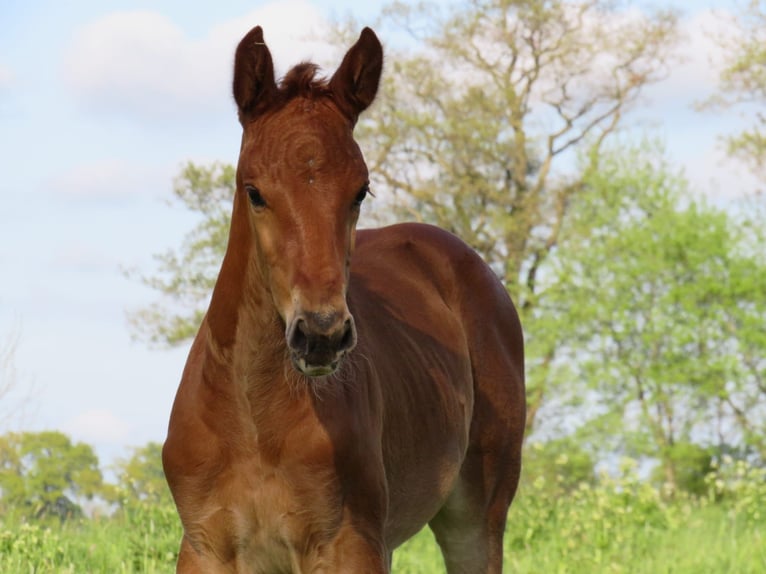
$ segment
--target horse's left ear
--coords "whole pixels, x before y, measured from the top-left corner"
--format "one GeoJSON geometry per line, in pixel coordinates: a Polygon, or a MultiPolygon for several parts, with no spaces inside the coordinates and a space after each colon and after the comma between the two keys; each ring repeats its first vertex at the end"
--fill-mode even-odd
{"type": "Polygon", "coordinates": [[[329,85],[335,99],[342,111],[355,123],[359,114],[373,102],[377,92],[383,64],[383,48],[375,33],[370,28],[365,27],[362,32],[359,39],[347,52],[340,66],[331,79],[329,85]]]}

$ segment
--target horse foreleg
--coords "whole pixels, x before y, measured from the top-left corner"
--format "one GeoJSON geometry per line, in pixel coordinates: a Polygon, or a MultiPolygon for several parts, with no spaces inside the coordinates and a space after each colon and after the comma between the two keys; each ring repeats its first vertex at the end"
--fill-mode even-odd
{"type": "Polygon", "coordinates": [[[185,535],[182,540],[176,567],[177,574],[198,574],[231,572],[231,569],[224,568],[219,564],[213,564],[206,560],[198,553],[194,549],[185,535]]]}
{"type": "Polygon", "coordinates": [[[318,554],[304,570],[313,574],[389,574],[390,570],[389,554],[382,541],[377,541],[373,538],[362,534],[350,524],[344,525],[332,541],[321,548],[318,554]]]}

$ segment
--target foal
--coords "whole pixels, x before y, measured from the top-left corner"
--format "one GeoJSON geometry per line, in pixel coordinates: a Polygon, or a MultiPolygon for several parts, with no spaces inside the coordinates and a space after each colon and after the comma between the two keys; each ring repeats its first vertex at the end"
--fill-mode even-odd
{"type": "Polygon", "coordinates": [[[503,285],[476,253],[453,235],[432,226],[409,224],[355,231],[360,208],[368,192],[368,172],[352,132],[358,117],[375,99],[382,68],[382,48],[374,33],[366,28],[329,81],[315,78],[316,66],[299,64],[278,84],[260,26],[246,34],[236,50],[233,89],[243,131],[229,241],[210,306],[192,346],[171,415],[162,461],[184,528],[177,572],[388,574],[393,550],[428,523],[441,547],[448,573],[500,573],[506,514],[517,487],[525,412],[523,340],[517,313],[503,285]]]}

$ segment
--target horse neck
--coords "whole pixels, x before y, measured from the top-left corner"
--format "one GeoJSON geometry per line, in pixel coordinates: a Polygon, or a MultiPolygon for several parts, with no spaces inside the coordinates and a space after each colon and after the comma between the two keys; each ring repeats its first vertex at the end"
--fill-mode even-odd
{"type": "Polygon", "coordinates": [[[288,365],[284,328],[270,293],[257,266],[257,259],[253,254],[251,230],[239,204],[235,201],[228,246],[213,293],[207,317],[210,334],[211,355],[240,383],[245,383],[248,388],[273,382],[275,378],[284,377],[288,365]]]}

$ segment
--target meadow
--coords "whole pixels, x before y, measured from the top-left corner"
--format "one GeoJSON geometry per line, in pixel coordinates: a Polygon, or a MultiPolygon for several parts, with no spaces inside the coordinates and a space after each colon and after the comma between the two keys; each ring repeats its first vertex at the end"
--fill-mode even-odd
{"type": "MultiPolygon", "coordinates": [[[[766,571],[766,470],[749,466],[743,462],[730,461],[706,477],[706,491],[698,495],[669,491],[639,479],[630,463],[624,466],[619,477],[602,476],[595,480],[564,488],[564,477],[555,485],[541,479],[524,482],[510,512],[505,541],[505,572],[560,574],[568,573],[693,574],[759,574],[766,571]]],[[[59,523],[24,522],[8,516],[0,518],[0,571],[6,574],[69,573],[173,573],[180,528],[174,508],[169,504],[156,506],[134,501],[115,514],[59,523]]],[[[393,554],[395,574],[436,573],[444,571],[439,552],[427,528],[393,554]]]]}

